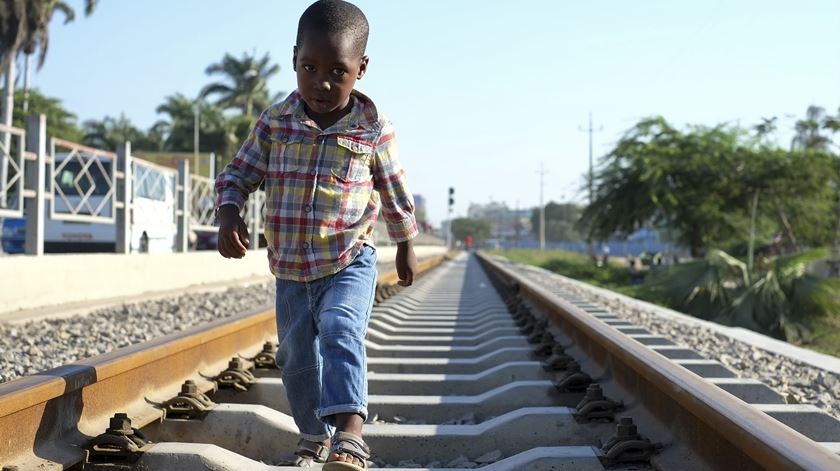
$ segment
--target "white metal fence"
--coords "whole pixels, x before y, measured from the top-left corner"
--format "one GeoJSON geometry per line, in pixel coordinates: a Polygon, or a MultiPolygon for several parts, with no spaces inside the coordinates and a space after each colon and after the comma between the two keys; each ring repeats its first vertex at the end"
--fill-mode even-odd
{"type": "Polygon", "coordinates": [[[23,186],[24,168],[24,149],[25,131],[17,128],[0,125],[0,133],[11,136],[8,146],[0,139],[0,217],[22,217],[24,196],[23,186]]]}
{"type": "MultiPolygon", "coordinates": [[[[191,174],[190,179],[191,214],[190,223],[191,229],[198,231],[216,231],[215,210],[216,195],[214,187],[215,180],[207,177],[191,174]]],[[[264,190],[257,190],[252,194],[247,203],[242,209],[240,214],[248,226],[253,239],[253,234],[262,234],[264,228],[265,208],[266,199],[264,190]],[[260,208],[255,212],[254,207],[260,208]]],[[[252,249],[257,247],[252,244],[252,249]]]]}
{"type": "Polygon", "coordinates": [[[215,199],[214,180],[210,178],[193,174],[190,176],[191,216],[190,221],[191,227],[195,230],[215,230],[215,199]]]}
{"type": "MultiPolygon", "coordinates": [[[[137,221],[176,226],[175,251],[188,251],[192,231],[215,231],[215,192],[213,179],[204,176],[190,175],[189,162],[182,159],[177,170],[132,157],[130,143],[125,142],[114,152],[94,148],[52,137],[47,147],[45,115],[35,115],[28,118],[26,130],[0,125],[0,135],[9,135],[11,139],[0,141],[0,217],[24,217],[26,221],[25,253],[38,255],[44,253],[44,226],[47,218],[65,221],[116,225],[116,251],[123,254],[131,251],[131,224],[137,221]],[[147,201],[170,202],[171,210],[161,212],[137,203],[140,197],[147,201]]],[[[242,212],[252,234],[261,234],[265,209],[264,191],[257,191],[242,212]]],[[[252,236],[251,249],[257,249],[259,236],[252,236]]]]}
{"type": "Polygon", "coordinates": [[[114,223],[116,219],[116,170],[117,154],[52,137],[50,144],[49,161],[50,167],[49,192],[52,203],[50,207],[50,219],[57,220],[96,223],[114,223]]]}
{"type": "Polygon", "coordinates": [[[148,162],[140,159],[132,159],[132,198],[136,201],[141,198],[150,203],[145,205],[132,205],[132,223],[142,223],[147,225],[160,227],[173,226],[177,225],[177,205],[168,203],[175,201],[177,193],[177,180],[178,174],[177,170],[148,162]]]}

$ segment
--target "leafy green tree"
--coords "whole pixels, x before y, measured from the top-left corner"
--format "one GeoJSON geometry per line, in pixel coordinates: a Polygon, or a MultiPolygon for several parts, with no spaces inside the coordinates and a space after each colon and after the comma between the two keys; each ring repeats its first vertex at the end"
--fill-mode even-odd
{"type": "Polygon", "coordinates": [[[81,142],[83,138],[83,133],[77,122],[77,116],[64,108],[61,100],[43,95],[39,90],[35,89],[30,92],[30,104],[28,113],[22,113],[22,91],[16,91],[13,126],[25,129],[26,125],[26,115],[31,114],[42,114],[46,115],[48,137],[55,137],[77,142],[81,142]]]}
{"type": "MultiPolygon", "coordinates": [[[[805,149],[794,151],[784,151],[763,138],[775,130],[775,125],[762,132],[762,125],[757,125],[757,142],[748,142],[744,145],[755,144],[749,147],[737,169],[736,177],[747,193],[752,194],[757,211],[756,218],[763,217],[770,221],[768,237],[775,237],[776,252],[789,253],[798,253],[805,247],[828,245],[832,239],[833,226],[838,222],[836,205],[839,176],[835,157],[822,149],[805,149]]],[[[775,124],[775,117],[770,123],[775,124]]],[[[763,125],[769,124],[766,119],[763,125]]]]}
{"type": "Polygon", "coordinates": [[[711,128],[691,126],[685,133],[675,129],[661,118],[650,118],[642,121],[629,131],[606,158],[596,177],[596,198],[584,211],[583,219],[592,239],[606,239],[613,235],[626,235],[643,226],[666,227],[677,241],[689,247],[694,256],[701,256],[707,247],[732,245],[747,240],[756,240],[761,245],[774,243],[787,252],[794,252],[803,246],[818,246],[828,243],[836,214],[831,208],[836,200],[835,190],[838,186],[837,170],[831,155],[814,150],[789,152],[770,146],[764,138],[772,129],[772,122],[763,123],[758,137],[751,137],[740,129],[723,126],[711,128]],[[773,241],[780,235],[786,241],[782,244],[773,241]]]}
{"type": "Polygon", "coordinates": [[[764,147],[747,154],[742,164],[744,169],[738,177],[749,193],[761,195],[759,210],[769,222],[770,236],[777,234],[783,239],[777,244],[787,253],[798,252],[805,247],[825,246],[831,243],[835,224],[838,218],[836,210],[838,176],[836,158],[828,153],[816,151],[788,152],[782,149],[764,147]]]}
{"type": "Polygon", "coordinates": [[[491,223],[485,219],[461,218],[456,218],[451,221],[451,228],[453,236],[455,240],[464,240],[465,237],[469,235],[477,242],[489,238],[491,235],[491,223]]]}
{"type": "Polygon", "coordinates": [[[648,225],[669,227],[678,241],[688,246],[696,257],[711,242],[731,239],[737,232],[740,220],[730,217],[730,210],[744,203],[741,187],[732,183],[732,170],[736,168],[739,131],[722,126],[713,128],[695,127],[686,133],[680,132],[660,117],[643,120],[626,133],[613,150],[604,159],[602,168],[595,176],[595,199],[583,212],[582,221],[590,239],[605,240],[615,236],[626,236],[638,229],[648,225]]]}
{"type": "MultiPolygon", "coordinates": [[[[576,204],[568,203],[561,203],[549,202],[545,208],[546,234],[546,240],[552,242],[580,241],[583,237],[577,227],[579,221],[582,213],[582,208],[576,204]]],[[[533,234],[537,238],[539,237],[540,229],[539,225],[540,221],[539,208],[535,208],[531,214],[531,225],[533,234]]]]}
{"type": "Polygon", "coordinates": [[[240,109],[243,115],[251,117],[259,113],[269,105],[271,100],[268,89],[267,80],[280,71],[280,65],[272,64],[268,53],[258,59],[255,54],[244,53],[239,60],[230,54],[225,54],[220,63],[211,64],[206,70],[207,75],[220,75],[224,77],[225,81],[208,84],[201,92],[202,98],[217,94],[216,104],[224,109],[231,108],[240,109]]]}

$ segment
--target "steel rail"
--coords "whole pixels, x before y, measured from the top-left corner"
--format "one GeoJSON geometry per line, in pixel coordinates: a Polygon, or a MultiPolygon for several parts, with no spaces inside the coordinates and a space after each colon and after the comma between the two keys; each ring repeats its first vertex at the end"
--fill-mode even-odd
{"type": "Polygon", "coordinates": [[[549,316],[582,348],[607,369],[610,376],[636,395],[645,407],[674,433],[676,442],[682,441],[714,469],[831,470],[840,469],[840,458],[824,447],[690,372],[563,299],[549,290],[479,252],[479,257],[487,267],[498,272],[510,283],[517,284],[520,296],[549,316]]]}
{"type": "MultiPolygon", "coordinates": [[[[245,313],[194,327],[188,330],[130,346],[34,375],[0,384],[0,467],[13,463],[21,471],[30,470],[64,469],[79,463],[84,459],[84,447],[88,440],[102,432],[115,412],[127,412],[131,418],[133,426],[139,428],[161,418],[162,413],[147,400],[159,401],[177,395],[183,381],[223,370],[229,360],[238,354],[257,353],[265,341],[276,338],[275,314],[273,309],[245,313]]],[[[449,256],[441,255],[422,260],[419,264],[418,274],[442,263],[449,256]]],[[[396,273],[390,271],[379,275],[378,287],[388,286],[399,279],[396,273]]]]}

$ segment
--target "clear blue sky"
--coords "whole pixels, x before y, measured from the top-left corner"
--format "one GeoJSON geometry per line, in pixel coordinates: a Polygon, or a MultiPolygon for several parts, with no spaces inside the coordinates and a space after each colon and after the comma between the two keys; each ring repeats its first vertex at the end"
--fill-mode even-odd
{"type": "MultiPolygon", "coordinates": [[[[550,1],[426,0],[420,1],[358,0],[371,24],[369,74],[358,84],[394,122],[412,190],[428,197],[430,217],[437,223],[445,216],[447,186],[456,187],[456,214],[464,214],[469,202],[503,201],[524,207],[538,204],[540,162],[547,166],[546,200],[583,200],[579,190],[587,165],[587,136],[578,130],[591,110],[602,131],[596,135],[595,157],[605,154],[620,135],[642,117],[660,114],[676,124],[758,123],[761,117],[777,116],[785,128],[813,102],[837,114],[840,102],[840,0],[749,0],[727,1],[641,0],[550,1]]],[[[46,94],[60,98],[82,120],[123,113],[144,129],[160,118],[154,112],[165,96],[178,92],[194,97],[210,79],[203,72],[226,53],[268,52],[283,69],[270,83],[272,92],[296,88],[290,64],[298,16],[311,1],[193,0],[102,1],[94,14],[66,26],[54,20],[47,63],[32,82],[46,94]]],[[[82,1],[70,1],[81,13],[82,1]]]]}

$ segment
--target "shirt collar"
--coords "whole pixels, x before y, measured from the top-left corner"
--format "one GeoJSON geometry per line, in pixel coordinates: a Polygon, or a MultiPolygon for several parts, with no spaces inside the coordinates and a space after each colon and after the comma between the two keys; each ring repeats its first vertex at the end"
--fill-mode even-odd
{"type": "MultiPolygon", "coordinates": [[[[379,115],[375,105],[371,99],[364,94],[354,89],[351,93],[351,98],[353,101],[353,107],[350,113],[337,122],[333,127],[338,126],[351,129],[374,129],[378,126],[379,115]]],[[[298,90],[295,90],[282,102],[278,106],[278,115],[283,116],[292,116],[303,122],[312,121],[306,114],[304,110],[304,102],[301,95],[298,90]]]]}

